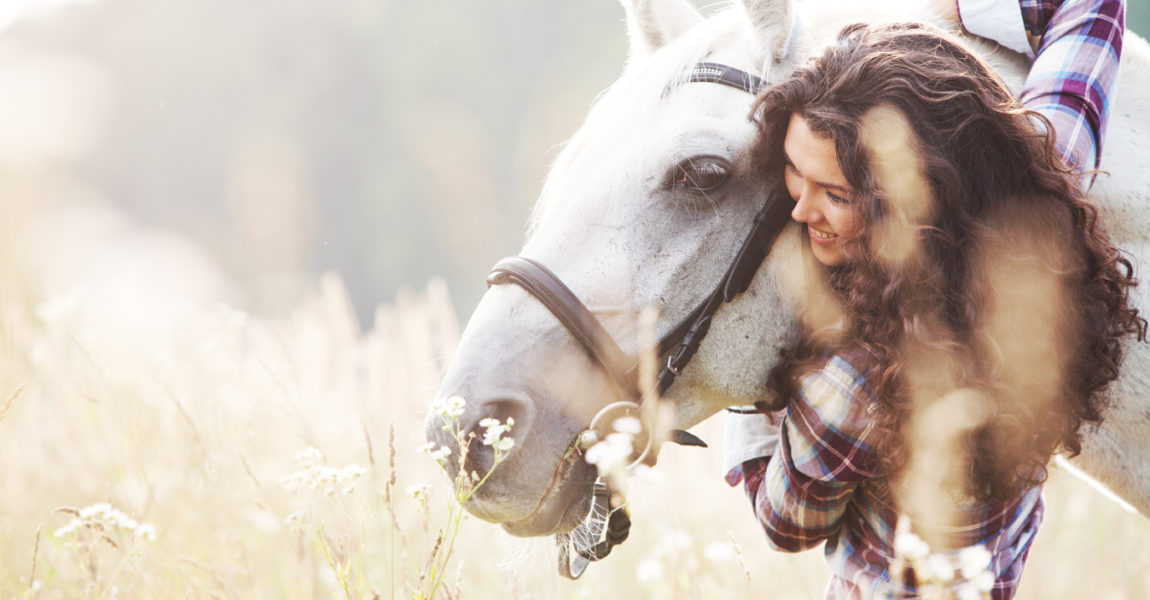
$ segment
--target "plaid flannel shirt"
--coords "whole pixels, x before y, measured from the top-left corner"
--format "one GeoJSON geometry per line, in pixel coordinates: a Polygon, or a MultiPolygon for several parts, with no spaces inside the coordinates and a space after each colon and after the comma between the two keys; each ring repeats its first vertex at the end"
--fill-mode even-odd
{"type": "MultiPolygon", "coordinates": [[[[825,541],[825,554],[833,575],[827,590],[827,598],[914,598],[916,590],[891,581],[889,570],[894,554],[895,528],[899,513],[886,479],[881,474],[872,442],[876,434],[871,416],[877,404],[874,395],[864,379],[844,358],[834,357],[819,371],[804,378],[797,398],[786,410],[777,456],[747,461],[727,479],[734,485],[741,478],[772,548],[792,552],[812,548],[825,541]]],[[[1010,501],[968,505],[956,517],[957,527],[946,532],[955,542],[955,548],[981,544],[993,555],[989,571],[995,577],[992,599],[1012,598],[1021,576],[1022,567],[1042,517],[1041,489],[1035,486],[1010,501]]]]}
{"type": "Polygon", "coordinates": [[[1001,30],[1003,15],[996,11],[1011,10],[1011,4],[985,0],[958,0],[958,10],[964,26],[972,33],[995,39],[1014,49],[1034,56],[1034,61],[1020,95],[1023,104],[1047,117],[1053,125],[1057,145],[1067,163],[1082,169],[1098,168],[1109,111],[1110,96],[1118,71],[1125,25],[1125,0],[1020,0],[1021,18],[1027,34],[1038,42],[1033,54],[1028,46],[1008,42],[1001,30]]]}

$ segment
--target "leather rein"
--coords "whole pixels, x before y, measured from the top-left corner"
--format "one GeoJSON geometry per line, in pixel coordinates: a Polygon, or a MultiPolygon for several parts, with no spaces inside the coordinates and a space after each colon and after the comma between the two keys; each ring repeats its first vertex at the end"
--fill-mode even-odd
{"type": "MultiPolygon", "coordinates": [[[[601,410],[589,427],[572,444],[581,450],[606,437],[615,418],[622,416],[639,416],[647,439],[643,448],[637,448],[632,456],[632,465],[643,461],[652,462],[657,449],[649,418],[643,420],[643,396],[639,380],[639,359],[627,355],[588,308],[563,282],[558,276],[541,263],[521,255],[499,260],[487,277],[488,286],[511,284],[520,286],[545,306],[582,346],[592,361],[604,372],[615,388],[618,400],[601,410]]],[[[772,194],[756,216],[734,259],[712,292],[658,341],[656,348],[660,366],[655,382],[654,398],[662,397],[697,352],[710,327],[713,316],[724,303],[730,302],[747,289],[774,242],[789,220],[790,204],[772,194]]],[[[589,532],[594,539],[589,543],[567,533],[556,536],[560,546],[560,574],[572,579],[578,578],[590,561],[605,557],[613,546],[626,539],[630,523],[625,511],[610,505],[608,491],[600,481],[593,494],[593,512],[600,507],[609,515],[609,521],[598,525],[598,530],[589,532]]],[[[695,65],[681,83],[716,83],[754,94],[766,86],[766,82],[751,74],[722,64],[703,62],[695,65]]],[[[686,431],[673,430],[669,441],[685,445],[707,446],[702,440],[686,431]]]]}

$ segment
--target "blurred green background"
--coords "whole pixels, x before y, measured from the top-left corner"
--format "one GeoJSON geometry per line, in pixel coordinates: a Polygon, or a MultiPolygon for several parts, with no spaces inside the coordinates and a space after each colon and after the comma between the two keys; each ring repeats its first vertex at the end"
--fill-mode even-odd
{"type": "Polygon", "coordinates": [[[1128,28],[1145,38],[1150,36],[1150,0],[1128,0],[1127,10],[1128,28]]]}
{"type": "MultiPolygon", "coordinates": [[[[90,83],[54,92],[92,113],[80,150],[48,151],[35,167],[67,182],[73,192],[35,197],[37,206],[91,201],[115,208],[147,227],[177,232],[204,250],[235,286],[232,301],[250,310],[271,311],[294,304],[321,272],[336,271],[344,277],[362,322],[369,326],[373,308],[404,286],[421,286],[433,275],[448,279],[458,314],[466,318],[481,294],[487,267],[520,247],[523,224],[558,145],[578,127],[592,101],[620,72],[626,54],[623,13],[616,0],[567,1],[495,0],[476,2],[357,0],[102,0],[71,4],[55,12],[23,19],[0,31],[0,58],[8,65],[64,60],[90,83]]],[[[1150,0],[1129,1],[1129,29],[1150,34],[1150,0]]],[[[26,113],[8,111],[10,121],[53,121],[57,117],[26,113]]],[[[18,80],[8,87],[27,90],[18,80]]]]}

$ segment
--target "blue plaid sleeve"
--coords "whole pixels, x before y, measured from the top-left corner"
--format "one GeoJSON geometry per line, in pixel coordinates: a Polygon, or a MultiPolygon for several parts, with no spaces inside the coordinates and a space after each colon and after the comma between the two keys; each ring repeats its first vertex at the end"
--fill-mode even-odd
{"type": "Polygon", "coordinates": [[[1030,35],[1039,40],[1034,61],[1020,96],[1023,104],[1047,117],[1053,125],[1057,145],[1067,163],[1082,169],[1098,168],[1109,111],[1110,95],[1117,75],[1125,26],[1125,0],[1020,0],[1023,22],[1030,35]]]}
{"type": "Polygon", "coordinates": [[[821,370],[803,379],[798,399],[793,400],[787,410],[777,455],[771,461],[749,461],[743,465],[743,475],[758,518],[772,546],[780,550],[794,552],[813,547],[829,537],[839,528],[840,520],[859,483],[875,476],[873,447],[868,443],[873,427],[869,415],[874,398],[864,379],[845,361],[836,356],[821,370]]]}

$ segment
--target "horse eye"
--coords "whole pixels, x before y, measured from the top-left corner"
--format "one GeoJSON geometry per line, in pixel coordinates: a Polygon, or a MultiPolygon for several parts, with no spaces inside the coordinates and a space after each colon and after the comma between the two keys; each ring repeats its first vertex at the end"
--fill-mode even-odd
{"type": "Polygon", "coordinates": [[[713,191],[725,183],[730,176],[730,164],[724,159],[717,156],[694,156],[686,159],[674,166],[669,174],[665,187],[672,191],[679,189],[692,193],[697,193],[713,191]]]}

